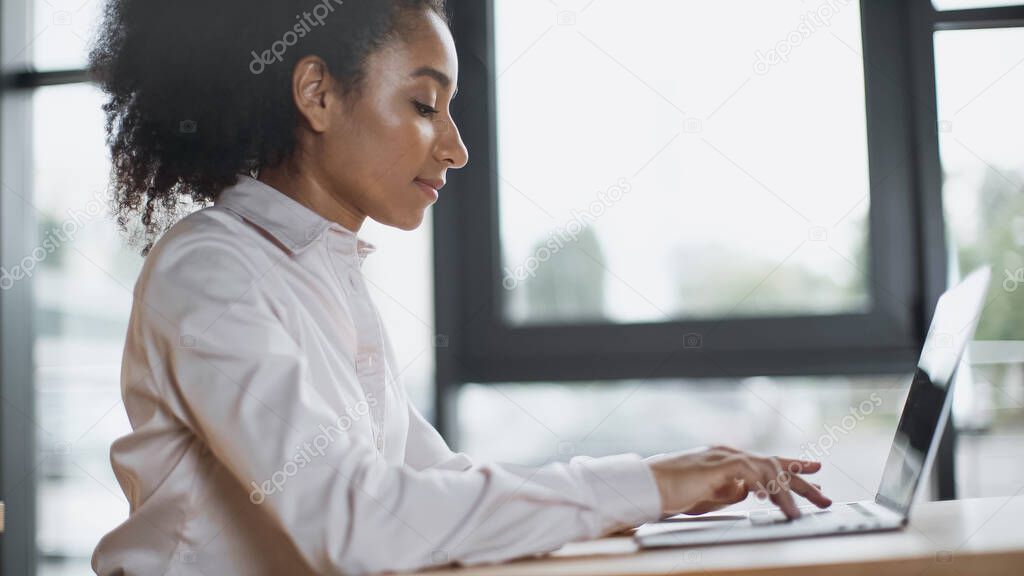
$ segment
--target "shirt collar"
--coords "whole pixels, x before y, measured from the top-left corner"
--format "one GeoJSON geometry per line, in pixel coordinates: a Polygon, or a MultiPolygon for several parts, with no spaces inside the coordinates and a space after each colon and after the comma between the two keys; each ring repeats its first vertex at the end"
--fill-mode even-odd
{"type": "Polygon", "coordinates": [[[230,210],[267,233],[293,255],[300,253],[329,231],[339,238],[342,252],[352,255],[357,255],[360,263],[377,249],[374,245],[359,238],[356,233],[320,215],[276,189],[246,174],[241,174],[234,185],[223,190],[216,198],[215,205],[230,210]]]}

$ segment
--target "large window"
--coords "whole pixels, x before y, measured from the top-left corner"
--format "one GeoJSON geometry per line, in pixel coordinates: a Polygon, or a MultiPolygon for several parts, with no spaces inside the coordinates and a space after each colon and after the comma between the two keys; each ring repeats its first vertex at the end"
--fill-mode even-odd
{"type": "Polygon", "coordinates": [[[655,322],[678,318],[860,313],[872,308],[867,245],[870,199],[859,2],[815,3],[788,1],[675,2],[670,0],[596,3],[584,9],[557,11],[546,1],[501,0],[494,2],[497,180],[504,314],[514,324],[584,321],[655,322]]]}
{"type": "Polygon", "coordinates": [[[32,283],[34,303],[35,414],[38,468],[33,477],[37,487],[37,544],[43,565],[78,570],[74,560],[90,556],[98,535],[118,524],[129,511],[109,464],[109,442],[130,429],[119,394],[120,358],[131,300],[131,291],[141,260],[124,247],[109,216],[106,185],[109,164],[103,145],[102,95],[90,85],[69,85],[37,89],[32,98],[32,178],[24,199],[35,211],[36,244],[55,250],[33,262],[32,283]]]}
{"type": "Polygon", "coordinates": [[[460,121],[476,162],[451,178],[459,202],[438,207],[440,253],[453,262],[439,265],[439,287],[459,295],[439,301],[442,329],[454,333],[449,368],[455,382],[510,382],[539,380],[698,377],[899,372],[915,361],[930,286],[911,264],[920,248],[911,141],[905,137],[913,119],[900,83],[909,71],[893,53],[902,50],[902,4],[881,2],[564,2],[495,0],[457,3],[457,40],[464,53],[460,121]]]}
{"type": "Polygon", "coordinates": [[[1020,104],[1024,89],[1024,28],[953,30],[936,32],[935,44],[941,159],[944,175],[943,200],[952,248],[951,255],[965,271],[986,263],[992,264],[997,276],[992,284],[987,312],[978,330],[980,340],[1024,340],[1024,289],[1024,251],[1024,158],[1021,141],[1024,130],[1024,111],[1020,104]]]}
{"type": "Polygon", "coordinates": [[[1024,311],[1024,157],[1020,140],[1024,130],[1024,110],[1020,105],[1024,90],[1024,28],[944,29],[934,35],[941,162],[943,171],[943,201],[950,244],[950,257],[956,264],[955,271],[967,271],[986,262],[992,264],[995,275],[976,337],[980,340],[973,353],[974,369],[959,380],[955,415],[960,429],[958,471],[962,496],[974,496],[1015,493],[1022,483],[1018,452],[1024,438],[1024,311]],[[979,467],[985,467],[985,474],[972,473],[979,467]]]}
{"type": "MultiPolygon", "coordinates": [[[[965,496],[1013,493],[1024,473],[1006,453],[1021,434],[1022,399],[1019,306],[1022,264],[1018,103],[1024,94],[1020,3],[863,0],[859,2],[573,2],[456,0],[456,39],[462,55],[462,93],[456,112],[474,160],[450,180],[458,200],[436,207],[438,324],[453,344],[439,353],[439,407],[446,430],[470,453],[529,462],[630,450],[653,452],[724,440],[766,452],[801,452],[808,438],[824,432],[865,394],[904,384],[920,348],[936,300],[947,285],[980,264],[992,264],[998,276],[957,388],[956,422],[965,434],[947,435],[938,460],[937,496],[953,497],[957,472],[965,496]],[[1002,471],[997,478],[973,471],[989,461],[1002,471]]],[[[836,469],[876,470],[874,448],[889,441],[888,421],[903,399],[889,395],[872,419],[827,459],[836,469]]],[[[847,479],[828,478],[840,498],[869,497],[874,481],[865,475],[860,493],[847,479]]]]}

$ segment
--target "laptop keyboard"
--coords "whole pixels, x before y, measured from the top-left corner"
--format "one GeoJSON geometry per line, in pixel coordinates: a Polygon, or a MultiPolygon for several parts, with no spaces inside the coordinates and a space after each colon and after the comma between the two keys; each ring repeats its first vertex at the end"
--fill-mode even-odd
{"type": "MultiPolygon", "coordinates": [[[[810,522],[832,526],[840,531],[847,530],[866,529],[878,525],[878,519],[865,507],[857,503],[836,504],[827,509],[807,508],[801,508],[802,516],[794,522],[810,522]]],[[[752,526],[768,526],[785,523],[788,521],[784,514],[779,510],[760,510],[750,512],[749,517],[752,526]]]]}

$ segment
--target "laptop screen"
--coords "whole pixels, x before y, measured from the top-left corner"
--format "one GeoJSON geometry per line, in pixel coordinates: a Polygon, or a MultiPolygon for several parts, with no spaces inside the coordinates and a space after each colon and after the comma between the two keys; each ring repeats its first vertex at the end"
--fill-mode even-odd
{"type": "Polygon", "coordinates": [[[967,343],[972,339],[988,286],[990,270],[986,267],[973,273],[940,298],[917,366],[884,470],[876,501],[906,515],[918,490],[921,479],[929,470],[949,414],[952,397],[951,386],[967,343]]]}

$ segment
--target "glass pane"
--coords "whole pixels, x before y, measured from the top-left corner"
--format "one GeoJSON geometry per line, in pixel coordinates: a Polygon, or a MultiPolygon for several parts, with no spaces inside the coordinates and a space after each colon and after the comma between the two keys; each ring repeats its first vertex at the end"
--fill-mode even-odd
{"type": "Polygon", "coordinates": [[[858,3],[808,5],[798,0],[765,3],[757,0],[704,1],[578,2],[561,11],[545,0],[499,0],[495,2],[499,197],[503,295],[507,319],[514,323],[581,321],[651,322],[674,318],[848,313],[869,309],[867,246],[869,198],[863,68],[858,3]]]}
{"type": "MultiPolygon", "coordinates": [[[[826,464],[815,479],[835,501],[873,499],[910,381],[910,374],[886,377],[782,378],[751,378],[739,380],[653,381],[471,385],[462,388],[458,401],[460,449],[478,459],[536,465],[551,461],[564,461],[575,455],[595,456],[631,452],[643,455],[684,450],[714,444],[726,444],[761,454],[790,455],[822,460],[826,464]]],[[[744,505],[764,506],[751,497],[744,505]]]]}
{"type": "Polygon", "coordinates": [[[109,165],[104,140],[101,94],[89,84],[40,89],[33,94],[33,202],[38,220],[37,248],[21,265],[31,265],[35,302],[35,344],[38,444],[42,462],[37,477],[37,537],[41,574],[88,573],[88,561],[99,538],[127,517],[128,506],[109,464],[109,444],[130,429],[120,396],[120,361],[134,284],[142,259],[123,246],[122,239],[108,213],[107,184],[109,165]]]}
{"type": "Polygon", "coordinates": [[[89,45],[95,34],[106,0],[33,0],[33,31],[32,40],[24,49],[29,52],[30,60],[36,68],[41,70],[56,69],[75,69],[85,67],[89,45]]]}
{"type": "Polygon", "coordinates": [[[955,422],[963,432],[958,441],[958,478],[961,497],[1011,495],[1020,489],[1021,468],[1018,448],[1024,440],[1024,352],[1024,272],[1024,156],[1020,155],[1024,116],[1020,103],[1024,97],[1024,28],[943,31],[935,34],[940,151],[944,175],[943,197],[953,274],[962,274],[982,264],[992,264],[994,276],[987,304],[979,323],[973,360],[983,363],[960,375],[956,387],[955,422]]]}
{"type": "Polygon", "coordinates": [[[1024,465],[1020,457],[1020,448],[1024,443],[1024,364],[1017,362],[976,366],[957,380],[956,422],[961,432],[958,436],[957,469],[958,497],[965,498],[1000,496],[1009,496],[1019,493],[1024,476],[1024,465]]]}
{"type": "Polygon", "coordinates": [[[987,262],[993,265],[995,278],[992,284],[987,307],[978,327],[977,340],[1024,340],[1024,240],[1024,158],[1021,154],[1021,136],[1024,132],[1024,108],[1020,106],[1024,93],[1024,28],[940,32],[935,34],[939,125],[941,158],[944,173],[943,202],[957,269],[964,273],[987,262]]]}

